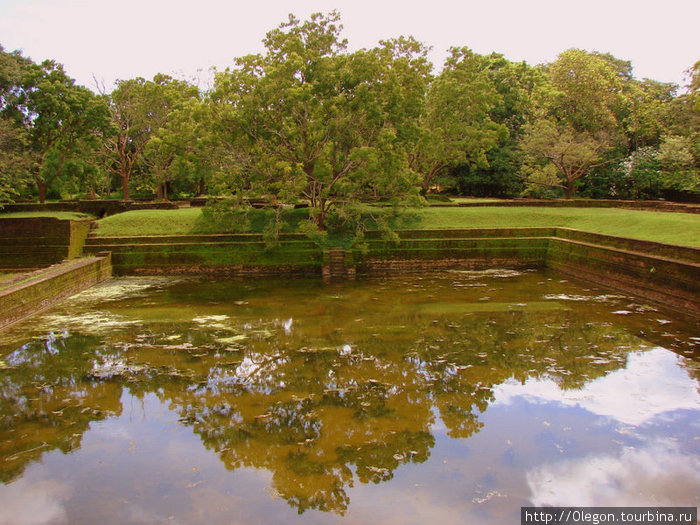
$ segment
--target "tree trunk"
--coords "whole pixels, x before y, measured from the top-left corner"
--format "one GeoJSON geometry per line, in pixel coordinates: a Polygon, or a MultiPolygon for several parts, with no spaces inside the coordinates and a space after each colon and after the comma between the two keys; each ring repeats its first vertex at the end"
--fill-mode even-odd
{"type": "Polygon", "coordinates": [[[325,206],[326,202],[325,199],[321,199],[318,213],[315,219],[316,224],[319,231],[324,231],[325,227],[325,217],[326,213],[325,206]]]}
{"type": "Polygon", "coordinates": [[[39,200],[41,204],[45,204],[46,199],[47,187],[47,183],[38,178],[35,178],[38,190],[39,196],[39,200]]]}
{"type": "Polygon", "coordinates": [[[574,180],[569,179],[571,180],[567,180],[566,193],[566,199],[571,199],[575,191],[574,182],[574,180]]]}
{"type": "Polygon", "coordinates": [[[122,172],[120,176],[121,178],[123,194],[123,200],[130,200],[129,189],[129,175],[126,173],[122,172]]]}
{"type": "Polygon", "coordinates": [[[205,195],[205,189],[206,191],[205,184],[205,180],[202,176],[199,181],[198,192],[197,196],[201,197],[205,195]]]}

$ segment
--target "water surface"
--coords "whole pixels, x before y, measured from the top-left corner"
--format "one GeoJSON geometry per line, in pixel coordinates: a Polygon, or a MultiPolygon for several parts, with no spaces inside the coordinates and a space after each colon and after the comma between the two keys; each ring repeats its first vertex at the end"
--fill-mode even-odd
{"type": "Polygon", "coordinates": [[[556,273],[500,271],[452,272],[324,285],[315,279],[233,281],[157,278],[120,278],[96,287],[2,334],[0,355],[0,523],[328,523],[498,523],[517,522],[521,505],[699,505],[700,488],[700,401],[697,327],[631,298],[569,280],[556,273]]]}

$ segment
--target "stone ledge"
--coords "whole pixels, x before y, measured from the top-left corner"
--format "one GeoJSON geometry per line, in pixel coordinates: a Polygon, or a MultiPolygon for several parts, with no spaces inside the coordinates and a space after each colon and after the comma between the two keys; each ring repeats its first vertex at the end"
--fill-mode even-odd
{"type": "Polygon", "coordinates": [[[50,307],[68,297],[86,289],[95,284],[111,277],[111,255],[107,253],[96,256],[55,265],[47,269],[28,276],[23,280],[11,285],[0,291],[0,330],[12,324],[50,307]]]}

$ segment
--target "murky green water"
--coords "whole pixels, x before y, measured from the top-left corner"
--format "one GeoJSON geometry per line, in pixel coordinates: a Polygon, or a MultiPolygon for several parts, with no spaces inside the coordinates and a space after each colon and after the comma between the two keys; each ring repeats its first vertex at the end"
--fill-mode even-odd
{"type": "Polygon", "coordinates": [[[516,524],[523,505],[698,505],[700,501],[700,368],[698,328],[632,299],[539,272],[444,272],[430,275],[327,285],[315,280],[202,281],[193,279],[123,278],[92,289],[0,335],[0,524],[57,523],[444,523],[516,524]]]}

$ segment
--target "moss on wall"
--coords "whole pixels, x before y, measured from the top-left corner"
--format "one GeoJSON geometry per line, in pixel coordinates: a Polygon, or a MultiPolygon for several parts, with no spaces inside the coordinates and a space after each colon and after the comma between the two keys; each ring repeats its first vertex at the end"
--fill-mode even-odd
{"type": "Polygon", "coordinates": [[[43,268],[66,259],[80,257],[83,252],[83,247],[91,226],[91,220],[67,220],[50,217],[4,218],[0,214],[0,270],[29,270],[43,268]]]}
{"type": "Polygon", "coordinates": [[[111,273],[111,261],[109,253],[94,257],[74,260],[40,271],[32,278],[4,289],[0,291],[0,329],[56,304],[66,298],[110,277],[111,273]]]}

